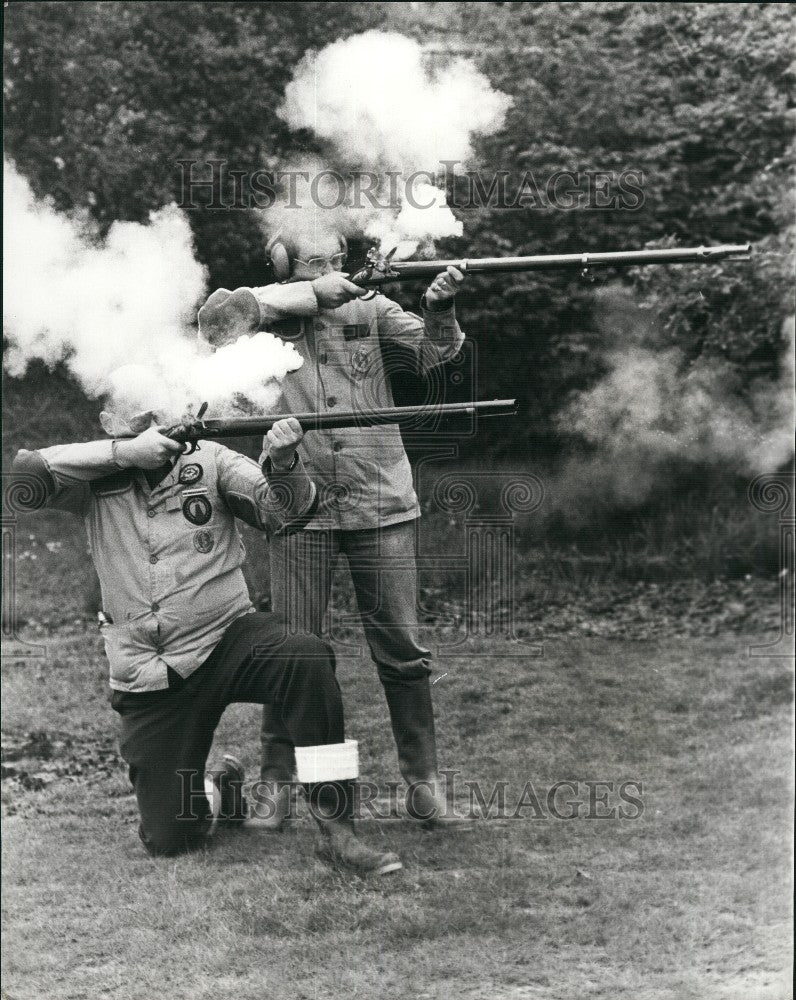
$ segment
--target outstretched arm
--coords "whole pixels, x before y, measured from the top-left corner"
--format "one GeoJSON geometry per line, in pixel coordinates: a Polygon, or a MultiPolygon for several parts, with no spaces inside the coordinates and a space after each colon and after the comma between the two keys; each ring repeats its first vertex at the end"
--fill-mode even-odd
{"type": "Polygon", "coordinates": [[[355,285],[341,272],[335,271],[311,280],[276,283],[254,288],[242,287],[233,291],[220,289],[213,293],[199,311],[199,328],[201,337],[217,347],[261,329],[267,329],[269,325],[291,317],[316,316],[322,310],[335,308],[355,298],[367,295],[368,291],[355,285]]]}
{"type": "Polygon", "coordinates": [[[187,447],[160,434],[161,428],[151,427],[133,439],[104,440],[53,446],[35,451],[21,450],[13,461],[12,474],[20,484],[27,484],[29,490],[24,492],[20,504],[31,510],[48,507],[84,513],[90,493],[89,483],[128,468],[156,469],[164,465],[187,447]]]}

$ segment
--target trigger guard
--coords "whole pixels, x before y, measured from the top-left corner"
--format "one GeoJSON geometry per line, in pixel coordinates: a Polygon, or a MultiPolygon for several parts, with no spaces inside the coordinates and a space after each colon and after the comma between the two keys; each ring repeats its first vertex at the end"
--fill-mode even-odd
{"type": "Polygon", "coordinates": [[[372,289],[364,296],[360,296],[358,301],[369,301],[373,299],[379,293],[377,289],[372,289]]]}
{"type": "Polygon", "coordinates": [[[194,453],[198,450],[198,442],[190,441],[191,442],[186,442],[187,446],[182,454],[186,455],[190,455],[194,453]]]}

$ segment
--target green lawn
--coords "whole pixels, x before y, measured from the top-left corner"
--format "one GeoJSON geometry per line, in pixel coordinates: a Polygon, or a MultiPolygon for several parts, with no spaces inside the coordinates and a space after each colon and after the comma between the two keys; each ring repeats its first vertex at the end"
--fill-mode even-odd
{"type": "MultiPolygon", "coordinates": [[[[474,833],[428,834],[400,820],[363,822],[360,833],[400,851],[406,870],[397,876],[369,882],[336,874],[312,859],[312,822],[299,818],[283,835],[232,832],[204,854],[173,860],[149,860],[137,842],[135,803],[112,749],[116,722],[107,702],[101,646],[94,630],[76,623],[44,637],[48,658],[7,664],[4,673],[4,734],[20,743],[31,730],[48,733],[50,780],[24,781],[25,760],[14,761],[4,794],[4,996],[22,998],[345,998],[690,998],[776,998],[789,996],[791,760],[790,664],[784,658],[750,659],[746,647],[760,635],[634,642],[596,639],[550,640],[540,658],[516,655],[524,648],[472,639],[452,657],[439,660],[435,687],[442,763],[462,770],[461,781],[508,782],[507,803],[514,806],[528,780],[542,802],[544,816],[482,821],[474,833]],[[557,780],[588,781],[641,781],[644,810],[639,819],[551,818],[544,807],[545,792],[557,780]]],[[[371,664],[343,655],[339,666],[351,735],[361,740],[362,775],[379,782],[398,778],[386,711],[371,664]]],[[[225,714],[216,745],[239,753],[253,776],[257,767],[257,708],[237,705],[225,714]]]]}

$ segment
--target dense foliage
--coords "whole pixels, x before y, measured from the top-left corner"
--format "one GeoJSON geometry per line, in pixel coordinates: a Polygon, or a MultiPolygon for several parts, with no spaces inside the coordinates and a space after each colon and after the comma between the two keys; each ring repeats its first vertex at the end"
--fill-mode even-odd
{"type": "MultiPolygon", "coordinates": [[[[516,207],[461,208],[466,238],[451,245],[471,256],[642,247],[649,241],[756,243],[754,264],[650,271],[612,278],[629,283],[653,315],[662,344],[678,344],[689,361],[705,354],[726,358],[742,375],[776,375],[793,266],[792,249],[792,13],[785,4],[493,3],[395,5],[383,3],[22,2],[6,8],[6,149],[40,194],[51,196],[62,209],[86,209],[103,225],[120,218],[138,220],[178,195],[180,159],[224,159],[232,169],[247,171],[277,165],[312,139],[290,133],[274,112],[297,61],[307,49],[373,27],[395,28],[445,48],[463,49],[514,102],[503,130],[480,141],[478,167],[488,188],[490,174],[502,170],[508,192],[527,192],[516,207]],[[569,211],[544,204],[521,182],[529,173],[539,187],[560,171],[634,171],[640,196],[629,207],[603,206],[593,189],[586,203],[569,211]]],[[[528,402],[527,441],[551,439],[554,415],[569,391],[589,384],[600,372],[602,336],[593,292],[612,277],[600,274],[595,286],[566,275],[473,281],[462,297],[460,313],[479,347],[478,391],[482,397],[516,395],[528,402]]],[[[213,211],[204,206],[189,214],[199,256],[209,267],[212,287],[259,283],[265,274],[262,235],[247,211],[213,211]]],[[[451,183],[451,194],[461,196],[461,181],[451,183]]]]}

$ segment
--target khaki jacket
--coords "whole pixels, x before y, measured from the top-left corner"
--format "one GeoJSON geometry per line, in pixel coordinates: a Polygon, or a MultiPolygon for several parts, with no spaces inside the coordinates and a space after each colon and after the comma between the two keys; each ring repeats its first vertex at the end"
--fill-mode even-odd
{"type": "MultiPolygon", "coordinates": [[[[332,310],[320,310],[310,281],[297,281],[250,289],[260,307],[260,326],[293,343],[305,362],[300,369],[287,375],[282,384],[282,399],[276,408],[280,412],[366,410],[395,406],[382,350],[390,341],[410,350],[418,374],[424,375],[456,354],[465,339],[452,308],[437,313],[422,308],[422,318],[406,311],[382,294],[366,302],[358,299],[332,310]]],[[[307,527],[354,530],[378,527],[416,518],[420,512],[409,463],[397,425],[308,432],[299,447],[306,469],[320,490],[319,511],[307,527]]]]}
{"type": "Polygon", "coordinates": [[[312,513],[317,493],[299,461],[289,473],[265,475],[255,462],[215,442],[203,442],[197,454],[179,456],[169,474],[151,490],[141,470],[120,468],[114,460],[111,440],[19,452],[12,471],[36,480],[34,507],[47,506],[71,511],[83,517],[93,560],[100,580],[104,613],[110,622],[101,628],[110,665],[110,687],[118,691],[143,692],[168,688],[168,667],[185,678],[203,663],[233,620],[253,609],[241,569],[246,553],[234,519],[238,517],[261,530],[284,531],[312,513]]]}

